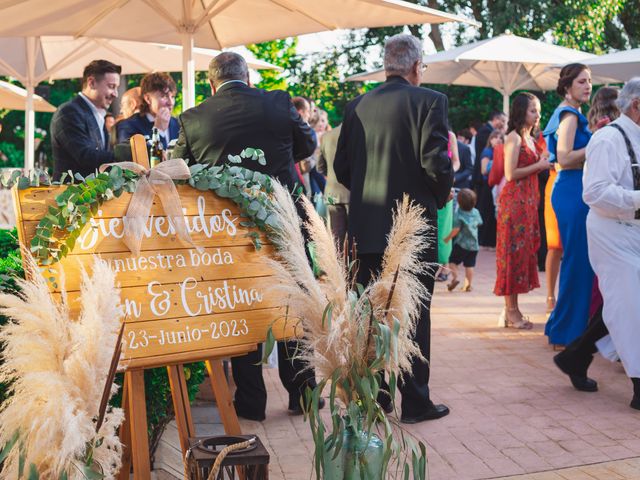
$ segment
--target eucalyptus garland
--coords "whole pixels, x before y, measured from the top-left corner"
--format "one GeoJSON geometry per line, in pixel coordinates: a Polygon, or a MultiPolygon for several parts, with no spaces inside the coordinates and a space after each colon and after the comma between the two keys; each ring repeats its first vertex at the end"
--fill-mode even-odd
{"type": "MultiPolygon", "coordinates": [[[[67,185],[65,190],[55,198],[55,204],[48,207],[47,214],[39,222],[30,246],[31,252],[41,265],[50,265],[59,261],[72,251],[79,236],[85,226],[104,202],[119,196],[124,192],[134,192],[140,176],[132,171],[113,166],[109,171],[84,177],[78,174],[65,173],[59,182],[52,182],[49,176],[38,171],[29,178],[18,174],[3,182],[6,187],[16,185],[20,189],[46,185],[61,185],[68,177],[72,183],[67,185]]],[[[262,149],[246,148],[238,155],[228,155],[228,163],[219,165],[195,164],[190,167],[191,177],[187,183],[200,191],[212,191],[222,198],[227,198],[234,202],[240,209],[243,220],[240,224],[246,228],[256,227],[264,231],[277,226],[275,218],[270,212],[271,179],[268,175],[237,165],[244,160],[255,161],[261,165],[267,165],[262,149]]],[[[260,236],[256,231],[247,233],[257,249],[261,249],[260,236]]],[[[185,184],[179,180],[177,184],[185,184]]]]}

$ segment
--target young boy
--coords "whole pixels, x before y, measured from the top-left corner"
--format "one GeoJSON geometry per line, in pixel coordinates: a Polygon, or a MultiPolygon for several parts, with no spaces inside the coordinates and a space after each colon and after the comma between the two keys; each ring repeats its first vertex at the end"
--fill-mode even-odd
{"type": "Polygon", "coordinates": [[[461,262],[465,268],[465,282],[462,290],[469,293],[472,289],[472,281],[476,258],[479,249],[478,236],[478,228],[482,223],[482,219],[479,211],[475,207],[477,198],[475,193],[471,190],[466,188],[460,190],[457,196],[458,208],[454,213],[453,228],[449,235],[443,241],[447,242],[454,238],[454,243],[448,266],[452,273],[452,279],[447,287],[449,291],[453,291],[460,282],[457,279],[458,275],[458,266],[461,262]]]}

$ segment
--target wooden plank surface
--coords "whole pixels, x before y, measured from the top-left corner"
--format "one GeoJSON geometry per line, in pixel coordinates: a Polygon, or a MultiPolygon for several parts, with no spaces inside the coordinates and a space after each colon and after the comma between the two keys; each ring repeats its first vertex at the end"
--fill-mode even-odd
{"type": "MultiPolygon", "coordinates": [[[[210,191],[200,191],[188,185],[176,185],[180,197],[182,206],[185,215],[198,215],[202,213],[207,215],[220,214],[227,208],[234,215],[240,215],[240,209],[230,200],[219,197],[210,191]],[[201,210],[204,202],[204,211],[201,210]]],[[[55,205],[55,197],[64,191],[64,187],[36,187],[28,189],[16,191],[22,208],[22,217],[23,221],[40,220],[46,213],[49,205],[55,205]]],[[[125,192],[121,196],[104,203],[100,208],[100,218],[116,218],[124,216],[128,207],[132,194],[125,192]]],[[[150,214],[156,216],[164,216],[164,210],[159,199],[155,198],[150,214]]]]}
{"type": "Polygon", "coordinates": [[[268,309],[200,316],[191,318],[181,318],[143,322],[127,323],[124,330],[123,363],[128,359],[202,350],[206,348],[224,347],[240,344],[258,343],[265,340],[268,327],[277,319],[284,319],[285,311],[280,308],[268,309]]]}
{"type": "MultiPolygon", "coordinates": [[[[238,207],[227,199],[183,185],[178,186],[187,227],[200,250],[183,244],[177,237],[158,200],[154,204],[147,222],[140,255],[134,257],[122,241],[125,214],[132,195],[126,194],[105,203],[87,226],[72,252],[60,262],[43,269],[55,297],[60,298],[61,288],[66,290],[72,316],[80,314],[79,300],[83,269],[89,273],[96,254],[107,261],[115,272],[125,310],[125,343],[119,369],[144,368],[206,359],[229,353],[236,355],[252,350],[254,345],[265,340],[267,329],[272,325],[277,339],[296,335],[294,320],[283,322],[284,301],[269,288],[274,284],[273,273],[265,260],[274,252],[263,233],[259,232],[265,245],[257,251],[251,239],[245,236],[249,230],[242,226],[238,207]]],[[[38,222],[65,187],[44,187],[15,191],[14,196],[20,221],[19,229],[21,240],[28,243],[34,234],[38,222]]]]}
{"type": "MultiPolygon", "coordinates": [[[[177,250],[150,250],[143,252],[137,257],[133,257],[130,252],[124,252],[101,254],[102,258],[107,261],[116,273],[116,278],[122,287],[148,286],[152,282],[175,284],[181,282],[188,278],[203,282],[215,280],[268,276],[273,273],[263,258],[273,251],[271,246],[265,246],[258,252],[253,245],[234,247],[207,248],[200,254],[194,248],[177,250]]],[[[89,271],[94,255],[77,255],[68,257],[45,269],[56,280],[57,286],[52,290],[59,292],[62,285],[60,268],[64,269],[64,281],[67,291],[76,291],[80,289],[82,267],[89,271]]]]}
{"type": "MultiPolygon", "coordinates": [[[[282,298],[269,287],[273,285],[273,277],[253,277],[248,278],[198,282],[190,281],[178,283],[124,288],[121,292],[128,322],[187,317],[236,311],[241,312],[258,308],[270,308],[282,305],[282,298]],[[135,303],[144,299],[148,299],[140,304],[135,303]]],[[[72,317],[77,317],[81,312],[80,291],[68,292],[67,300],[72,317]]],[[[61,295],[55,292],[55,298],[60,299],[61,295]]]]}

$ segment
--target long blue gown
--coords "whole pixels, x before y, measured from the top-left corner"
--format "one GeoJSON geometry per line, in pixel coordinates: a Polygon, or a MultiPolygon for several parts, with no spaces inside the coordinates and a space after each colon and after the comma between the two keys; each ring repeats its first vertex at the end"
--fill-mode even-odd
{"type": "MultiPolygon", "coordinates": [[[[587,244],[586,219],[589,209],[582,199],[582,169],[577,170],[561,170],[558,174],[552,191],[551,202],[557,218],[560,235],[564,251],[560,268],[559,291],[556,305],[545,326],[545,332],[551,344],[567,345],[583,333],[587,325],[594,274],[589,261],[587,244]]],[[[586,117],[576,109],[563,105],[555,110],[544,132],[550,154],[550,161],[556,161],[557,131],[563,114],[573,114],[578,116],[578,125],[574,141],[574,150],[579,150],[587,145],[591,136],[586,117]]]]}

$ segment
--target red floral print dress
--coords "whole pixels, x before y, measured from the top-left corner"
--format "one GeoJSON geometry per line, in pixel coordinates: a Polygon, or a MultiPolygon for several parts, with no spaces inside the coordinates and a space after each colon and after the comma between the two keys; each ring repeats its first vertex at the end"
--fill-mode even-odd
{"type": "MultiPolygon", "coordinates": [[[[538,215],[539,193],[537,172],[524,178],[506,182],[498,200],[496,257],[497,275],[494,292],[498,296],[526,293],[540,286],[537,268],[537,252],[540,246],[540,236],[538,215]]],[[[525,167],[538,162],[538,153],[530,149],[523,140],[518,157],[518,168],[525,167]]]]}

